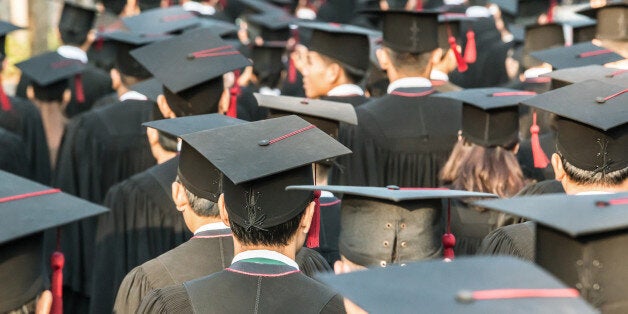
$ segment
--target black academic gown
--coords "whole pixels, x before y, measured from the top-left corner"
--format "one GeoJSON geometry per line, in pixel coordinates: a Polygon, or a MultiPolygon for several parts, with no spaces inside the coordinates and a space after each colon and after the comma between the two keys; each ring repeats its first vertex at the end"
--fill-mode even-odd
{"type": "MultiPolygon", "coordinates": [[[[538,181],[551,180],[555,177],[552,165],[550,163],[544,168],[536,168],[534,165],[534,160],[531,147],[531,141],[527,139],[521,141],[519,149],[517,153],[517,158],[522,170],[524,177],[538,181]]],[[[555,151],[556,144],[555,133],[553,132],[549,132],[544,134],[539,135],[539,141],[544,152],[549,159],[555,151]]]]}
{"type": "Polygon", "coordinates": [[[319,200],[320,202],[320,225],[319,246],[316,250],[323,256],[331,267],[340,257],[338,243],[340,231],[340,218],[341,200],[336,197],[333,194],[329,196],[321,196],[319,200]]]}
{"type": "MultiPolygon", "coordinates": [[[[209,275],[222,270],[230,265],[234,255],[233,248],[233,242],[230,229],[201,231],[191,239],[175,248],[131,270],[122,282],[118,291],[113,309],[114,313],[135,313],[144,297],[152,290],[174,285],[179,285],[186,281],[209,275]]],[[[115,292],[117,287],[107,287],[115,292]]],[[[111,307],[107,312],[111,313],[111,307]]]]}
{"type": "MultiPolygon", "coordinates": [[[[117,103],[95,109],[75,117],[68,125],[61,145],[53,186],[60,188],[66,192],[96,203],[102,203],[106,193],[112,185],[148,168],[155,163],[141,123],[149,121],[153,106],[153,102],[137,100],[126,100],[117,103]]],[[[64,297],[64,308],[69,312],[86,312],[91,284],[91,277],[94,253],[94,244],[97,218],[90,218],[63,227],[61,239],[62,249],[66,255],[64,271],[64,297]],[[78,308],[74,306],[76,300],[80,300],[78,308]]],[[[55,241],[52,233],[48,238],[46,249],[51,250],[51,245],[55,241]]]]}
{"type": "Polygon", "coordinates": [[[356,107],[368,101],[368,100],[369,99],[362,95],[349,95],[345,96],[325,96],[321,97],[322,100],[326,100],[345,103],[348,103],[356,107]]]}
{"type": "Polygon", "coordinates": [[[273,313],[345,313],[342,297],[320,283],[304,275],[297,269],[279,262],[265,259],[259,262],[253,262],[241,261],[234,263],[226,270],[179,285],[153,291],[143,300],[138,313],[273,313]]]}
{"type": "MultiPolygon", "coordinates": [[[[112,82],[109,74],[91,64],[87,64],[84,71],[81,74],[81,78],[85,99],[83,103],[79,103],[76,98],[76,87],[75,78],[70,79],[69,83],[69,87],[72,93],[72,97],[64,112],[69,119],[80,113],[88,111],[98,99],[112,92],[112,82]]],[[[23,98],[26,98],[26,90],[30,83],[30,79],[23,75],[22,74],[16,90],[16,95],[23,98]]]]}
{"type": "Polygon", "coordinates": [[[24,162],[28,170],[28,174],[25,177],[47,185],[50,183],[50,177],[51,173],[48,146],[39,111],[31,102],[25,99],[16,97],[9,97],[12,109],[6,111],[0,110],[0,127],[1,127],[20,136],[25,148],[25,158],[20,162],[24,162]]]}
{"type": "Polygon", "coordinates": [[[247,121],[256,121],[266,119],[268,116],[269,112],[268,108],[262,107],[259,106],[257,101],[253,94],[254,93],[259,92],[259,88],[251,84],[251,85],[242,88],[240,94],[237,99],[237,118],[247,121]]]}
{"type": "Polygon", "coordinates": [[[338,164],[332,168],[331,184],[366,186],[388,186],[386,185],[433,187],[438,186],[438,173],[446,161],[457,138],[457,133],[461,126],[461,106],[458,102],[442,98],[426,97],[434,91],[430,88],[400,88],[378,99],[366,103],[356,108],[358,123],[357,127],[341,123],[339,134],[339,141],[352,150],[354,154],[338,157],[338,164]]]}
{"type": "Polygon", "coordinates": [[[535,260],[535,245],[536,237],[535,233],[536,225],[532,222],[527,222],[511,225],[496,229],[487,235],[482,242],[477,252],[478,255],[503,255],[514,256],[532,262],[535,260]]]}
{"type": "Polygon", "coordinates": [[[91,296],[90,313],[111,313],[116,291],[127,274],[135,267],[162,254],[183,243],[191,237],[180,212],[176,208],[171,196],[171,185],[177,176],[178,156],[161,164],[154,166],[115,185],[108,191],[103,204],[110,209],[109,213],[98,217],[92,277],[93,286],[91,296]]]}
{"type": "Polygon", "coordinates": [[[19,136],[0,127],[0,169],[23,177],[29,177],[30,172],[25,163],[26,157],[26,149],[23,142],[19,136]]]}

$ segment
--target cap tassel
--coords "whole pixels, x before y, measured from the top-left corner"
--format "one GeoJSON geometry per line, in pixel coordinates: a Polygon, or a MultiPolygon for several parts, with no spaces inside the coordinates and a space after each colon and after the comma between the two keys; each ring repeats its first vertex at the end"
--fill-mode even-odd
{"type": "Polygon", "coordinates": [[[99,28],[98,26],[98,31],[99,35],[94,45],[94,47],[96,51],[101,51],[103,48],[104,42],[104,38],[101,34],[104,32],[104,28],[105,27],[101,26],[99,28]]]}
{"type": "Polygon", "coordinates": [[[230,89],[230,93],[229,106],[226,115],[233,118],[237,118],[237,99],[241,93],[239,84],[238,83],[238,79],[240,75],[240,70],[235,70],[234,73],[234,81],[233,85],[230,89]]]}
{"type": "Polygon", "coordinates": [[[421,0],[417,0],[416,4],[415,5],[415,11],[422,11],[423,9],[423,1],[421,0]]]}
{"type": "Polygon", "coordinates": [[[533,123],[530,128],[531,138],[531,146],[534,163],[534,168],[545,168],[549,165],[549,160],[542,148],[540,142],[539,136],[540,128],[537,124],[537,114],[535,110],[533,113],[533,123]]]}
{"type": "Polygon", "coordinates": [[[445,261],[450,261],[454,259],[454,249],[456,242],[455,236],[451,233],[450,222],[451,215],[450,214],[450,204],[452,203],[448,199],[447,218],[446,233],[443,234],[442,238],[442,242],[444,249],[443,253],[443,257],[445,261]]]}
{"type": "Polygon", "coordinates": [[[466,34],[467,40],[467,42],[465,48],[464,56],[464,60],[467,64],[471,64],[476,62],[477,56],[476,44],[475,39],[475,34],[473,30],[472,29],[468,29],[466,34]]]}
{"type": "Polygon", "coordinates": [[[547,22],[549,23],[553,23],[554,21],[554,10],[557,5],[557,0],[550,0],[550,5],[548,9],[547,16],[547,22]]]}
{"type": "Polygon", "coordinates": [[[291,83],[295,83],[297,78],[296,67],[292,58],[292,57],[289,58],[288,73],[288,82],[291,83]]]}
{"type": "Polygon", "coordinates": [[[12,106],[10,101],[3,88],[1,77],[0,80],[0,108],[4,111],[6,112],[12,110],[12,106]]]}
{"type": "Polygon", "coordinates": [[[51,265],[52,271],[51,285],[52,301],[51,314],[63,314],[63,269],[65,260],[64,255],[60,250],[60,230],[58,227],[57,232],[57,249],[51,256],[51,265]]]}
{"type": "Polygon", "coordinates": [[[85,101],[84,91],[83,86],[82,80],[82,76],[80,73],[75,75],[75,81],[74,79],[75,87],[75,93],[76,99],[78,103],[84,103],[85,101]]]}
{"type": "Polygon", "coordinates": [[[468,70],[468,66],[462,57],[460,53],[457,48],[456,40],[451,34],[448,38],[450,48],[454,53],[457,63],[458,72],[462,73],[468,70]]]}
{"type": "Polygon", "coordinates": [[[314,213],[309,231],[307,236],[306,245],[309,248],[315,248],[319,247],[320,227],[320,200],[321,190],[314,190],[314,198],[315,206],[314,213]]]}

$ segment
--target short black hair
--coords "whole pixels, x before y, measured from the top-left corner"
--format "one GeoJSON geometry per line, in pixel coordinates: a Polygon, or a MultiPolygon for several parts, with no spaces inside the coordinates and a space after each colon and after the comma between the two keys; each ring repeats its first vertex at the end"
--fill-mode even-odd
{"type": "Polygon", "coordinates": [[[430,51],[421,53],[399,52],[392,49],[388,47],[384,47],[390,57],[391,62],[395,69],[416,72],[418,73],[423,72],[426,70],[430,60],[433,51],[430,51]]]}
{"type": "Polygon", "coordinates": [[[195,214],[202,217],[220,217],[220,212],[217,203],[211,201],[204,198],[198,196],[186,189],[184,184],[183,184],[180,179],[178,175],[175,179],[175,181],[183,186],[190,205],[195,214]]]}
{"type": "Polygon", "coordinates": [[[69,86],[69,80],[61,80],[50,85],[42,86],[34,82],[30,83],[33,88],[34,94],[35,99],[48,102],[56,101],[60,102],[63,101],[63,95],[65,91],[69,86]]]}
{"type": "MultiPolygon", "coordinates": [[[[158,135],[159,135],[158,139],[159,143],[166,151],[173,152],[177,152],[178,145],[178,141],[177,137],[164,133],[158,130],[158,135]]],[[[151,113],[151,121],[166,119],[161,113],[157,104],[153,104],[153,109],[151,113]]]]}
{"type": "Polygon", "coordinates": [[[288,245],[289,240],[293,237],[298,230],[302,218],[305,211],[305,207],[302,212],[286,222],[280,224],[275,226],[264,229],[260,229],[253,227],[247,228],[239,225],[230,218],[230,227],[234,237],[244,244],[247,245],[264,245],[271,246],[288,245]]]}
{"type": "Polygon", "coordinates": [[[356,85],[361,83],[365,79],[366,72],[341,62],[336,59],[323,54],[319,53],[320,57],[329,64],[334,63],[338,64],[343,70],[345,74],[346,78],[356,85]]]}
{"type": "Polygon", "coordinates": [[[628,179],[628,167],[607,173],[584,170],[573,165],[566,160],[560,152],[558,152],[562,162],[563,168],[567,176],[573,181],[578,184],[589,184],[606,186],[610,187],[621,184],[628,179]]]}
{"type": "Polygon", "coordinates": [[[81,46],[84,44],[87,39],[87,37],[89,30],[83,31],[70,30],[60,29],[61,40],[64,44],[74,46],[81,46]]]}

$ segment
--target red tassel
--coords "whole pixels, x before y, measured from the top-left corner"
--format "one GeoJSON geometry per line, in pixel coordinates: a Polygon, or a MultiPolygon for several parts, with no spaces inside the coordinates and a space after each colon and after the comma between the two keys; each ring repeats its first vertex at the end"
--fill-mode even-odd
{"type": "Polygon", "coordinates": [[[237,81],[240,75],[240,70],[236,70],[232,73],[234,73],[234,83],[230,90],[229,108],[228,109],[226,115],[230,117],[237,118],[237,99],[240,94],[240,87],[237,81]]]}
{"type": "Polygon", "coordinates": [[[451,233],[450,226],[450,217],[451,219],[450,210],[450,202],[448,199],[447,218],[446,233],[442,237],[442,242],[444,249],[443,253],[443,257],[446,261],[450,261],[454,259],[454,252],[453,248],[455,247],[456,241],[455,236],[451,233]]]}
{"type": "Polygon", "coordinates": [[[457,62],[458,68],[458,72],[462,73],[468,70],[468,66],[466,63],[463,59],[460,53],[457,48],[456,40],[451,34],[448,38],[450,48],[454,53],[457,62]]]}
{"type": "Polygon", "coordinates": [[[51,283],[51,291],[53,300],[50,314],[63,314],[63,270],[65,259],[63,254],[60,250],[60,229],[57,229],[57,250],[52,254],[51,259],[52,276],[51,283]]]}
{"type": "Polygon", "coordinates": [[[476,62],[477,56],[476,44],[475,39],[475,34],[473,30],[472,29],[468,29],[467,34],[466,32],[467,42],[465,48],[464,56],[464,60],[467,64],[471,64],[476,62]]]}
{"type": "Polygon", "coordinates": [[[549,160],[542,148],[540,144],[539,135],[540,129],[537,123],[537,114],[535,110],[533,113],[533,123],[530,128],[531,138],[531,146],[534,163],[534,168],[545,168],[549,165],[549,160]]]}
{"type": "Polygon", "coordinates": [[[314,195],[315,209],[311,224],[310,229],[307,236],[306,245],[309,248],[315,248],[319,247],[320,225],[320,200],[321,190],[315,190],[314,195]]]}
{"type": "Polygon", "coordinates": [[[12,110],[12,106],[9,99],[4,90],[2,85],[2,81],[0,77],[0,107],[4,112],[12,110]]]}
{"type": "Polygon", "coordinates": [[[417,0],[415,7],[415,11],[421,11],[423,8],[423,1],[421,0],[417,0]]]}
{"type": "Polygon", "coordinates": [[[297,77],[296,68],[293,60],[290,56],[289,60],[288,71],[288,82],[291,83],[295,83],[297,77]]]}
{"type": "Polygon", "coordinates": [[[547,14],[547,22],[549,23],[553,23],[554,19],[554,9],[557,5],[557,0],[550,0],[550,5],[547,14]]]}
{"type": "Polygon", "coordinates": [[[82,75],[80,74],[76,74],[75,77],[75,93],[76,99],[78,103],[83,103],[85,102],[84,89],[83,90],[82,75]]]}
{"type": "Polygon", "coordinates": [[[98,29],[98,37],[95,43],[95,45],[94,47],[96,51],[101,51],[103,48],[104,42],[104,38],[102,35],[103,31],[104,33],[104,28],[103,26],[99,26],[98,29]]]}

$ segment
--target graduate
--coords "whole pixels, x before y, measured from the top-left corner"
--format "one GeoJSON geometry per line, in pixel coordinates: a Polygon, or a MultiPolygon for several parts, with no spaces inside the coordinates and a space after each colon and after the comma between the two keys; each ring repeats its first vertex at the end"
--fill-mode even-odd
{"type": "Polygon", "coordinates": [[[358,125],[354,127],[342,125],[340,130],[339,141],[353,150],[353,155],[338,158],[339,166],[334,167],[330,181],[333,184],[364,186],[386,186],[392,184],[399,186],[435,187],[438,183],[438,173],[456,141],[461,121],[461,106],[459,102],[429,97],[434,92],[429,77],[433,64],[441,59],[442,51],[438,46],[438,22],[436,13],[387,11],[383,13],[383,46],[377,53],[379,63],[386,72],[391,82],[389,86],[387,95],[356,108],[358,119],[358,125]]]}
{"type": "MultiPolygon", "coordinates": [[[[30,102],[25,99],[18,97],[12,97],[7,95],[2,86],[0,86],[0,127],[6,131],[11,132],[18,136],[17,140],[23,143],[18,145],[23,147],[23,155],[19,160],[26,171],[13,172],[36,181],[43,184],[48,184],[50,180],[50,164],[48,147],[40,113],[38,109],[30,102]]],[[[5,21],[0,21],[0,74],[6,65],[6,36],[11,32],[21,28],[5,21]]],[[[17,141],[7,138],[11,136],[6,135],[4,140],[6,144],[17,141]]],[[[10,167],[2,169],[12,172],[10,167]]]]}
{"type": "Polygon", "coordinates": [[[0,154],[0,170],[6,171],[22,177],[29,178],[31,174],[27,164],[23,163],[26,159],[26,148],[21,138],[17,135],[1,127],[0,128],[0,144],[3,148],[0,154]]]}
{"type": "Polygon", "coordinates": [[[285,191],[286,186],[296,184],[313,184],[311,163],[351,152],[310,123],[294,116],[288,116],[186,135],[183,139],[205,157],[223,173],[222,187],[223,192],[218,201],[222,221],[232,229],[235,256],[228,269],[183,284],[155,290],[145,297],[140,306],[139,313],[190,313],[194,311],[207,312],[248,312],[257,310],[261,312],[303,312],[344,313],[341,298],[315,281],[302,274],[294,260],[297,252],[303,245],[310,229],[315,208],[315,194],[309,191],[285,191]]]}

